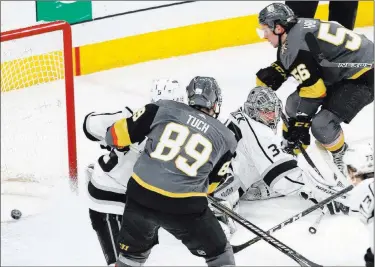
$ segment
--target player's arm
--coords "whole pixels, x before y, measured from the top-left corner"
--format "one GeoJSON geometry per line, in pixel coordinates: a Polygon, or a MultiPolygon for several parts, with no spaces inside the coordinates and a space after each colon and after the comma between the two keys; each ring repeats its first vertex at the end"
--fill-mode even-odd
{"type": "Polygon", "coordinates": [[[271,136],[272,133],[268,132],[262,132],[254,126],[254,134],[259,142],[247,142],[248,146],[250,146],[249,150],[252,151],[252,159],[256,168],[261,175],[266,185],[276,192],[285,195],[291,194],[299,190],[304,184],[303,180],[304,176],[302,169],[297,166],[297,161],[290,155],[284,152],[281,147],[281,139],[277,136],[271,136]]]}
{"type": "Polygon", "coordinates": [[[314,114],[323,101],[326,95],[326,87],[323,81],[323,75],[320,67],[314,58],[311,52],[304,50],[300,50],[297,55],[295,59],[291,65],[289,69],[292,76],[299,82],[299,86],[297,88],[299,95],[302,99],[297,111],[309,114],[314,113],[314,114]]]}
{"type": "Polygon", "coordinates": [[[146,135],[150,132],[150,129],[159,108],[159,106],[155,104],[148,104],[135,112],[132,117],[128,118],[121,119],[115,122],[112,126],[108,128],[106,135],[105,141],[109,146],[119,148],[128,146],[131,144],[142,141],[146,135]]]}
{"type": "Polygon", "coordinates": [[[235,153],[229,150],[220,158],[220,159],[214,167],[208,177],[209,177],[209,183],[208,194],[211,194],[217,187],[220,183],[226,179],[230,164],[232,158],[234,154],[235,153]]]}
{"type": "Polygon", "coordinates": [[[124,110],[115,112],[109,112],[103,113],[95,112],[91,112],[85,116],[83,124],[83,131],[86,137],[90,140],[96,142],[104,141],[106,135],[106,131],[108,127],[109,127],[115,122],[120,119],[125,118],[131,117],[133,112],[127,106],[124,110]]]}
{"type": "Polygon", "coordinates": [[[256,74],[256,85],[259,86],[266,86],[272,88],[273,90],[277,90],[287,79],[288,78],[288,74],[287,72],[282,65],[280,61],[274,61],[269,67],[260,69],[256,74]]]}

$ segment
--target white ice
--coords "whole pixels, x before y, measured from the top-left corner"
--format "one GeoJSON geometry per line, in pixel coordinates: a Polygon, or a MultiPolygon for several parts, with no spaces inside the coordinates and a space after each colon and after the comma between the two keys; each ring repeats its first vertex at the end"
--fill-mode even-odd
{"type": "MultiPolygon", "coordinates": [[[[1,265],[67,265],[104,266],[105,262],[95,233],[90,225],[86,203],[84,169],[102,153],[97,145],[86,139],[82,131],[82,123],[85,115],[92,111],[117,111],[127,105],[135,109],[148,102],[150,84],[153,78],[167,77],[174,78],[185,84],[196,75],[212,76],[217,79],[223,91],[222,118],[242,104],[246,98],[248,91],[255,85],[255,71],[274,61],[276,53],[266,42],[149,62],[75,78],[77,142],[80,189],[78,196],[69,192],[66,177],[67,173],[66,130],[64,90],[61,81],[23,90],[1,94],[1,166],[2,176],[40,179],[46,182],[42,188],[34,183],[24,188],[23,182],[10,182],[2,185],[1,208],[1,265]],[[10,219],[11,209],[20,209],[24,215],[19,221],[10,219]],[[11,186],[23,191],[9,194],[11,186]]],[[[327,266],[364,266],[363,256],[369,244],[369,237],[364,226],[356,219],[341,215],[323,217],[317,235],[308,234],[308,228],[319,214],[315,212],[277,232],[273,235],[314,262],[327,266]]],[[[241,204],[241,214],[264,230],[268,229],[311,205],[307,202],[296,197],[278,199],[241,204]]],[[[205,265],[202,259],[191,255],[185,247],[165,231],[160,230],[160,245],[155,246],[146,265],[153,266],[159,265],[170,266],[205,265]]],[[[265,242],[261,241],[235,255],[237,266],[298,266],[295,262],[265,242]]],[[[350,141],[373,135],[374,124],[373,103],[362,110],[350,125],[343,125],[346,137],[350,141]]],[[[239,244],[255,236],[238,225],[238,230],[231,240],[231,244],[239,244]]],[[[285,104],[286,97],[297,87],[295,81],[287,81],[277,93],[285,104]]],[[[367,35],[373,41],[373,26],[355,30],[367,35]]]]}

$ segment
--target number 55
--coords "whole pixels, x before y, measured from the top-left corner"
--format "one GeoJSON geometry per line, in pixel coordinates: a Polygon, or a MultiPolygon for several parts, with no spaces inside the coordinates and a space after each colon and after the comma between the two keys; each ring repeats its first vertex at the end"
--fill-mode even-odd
{"type": "Polygon", "coordinates": [[[337,34],[332,34],[329,32],[330,28],[330,24],[328,23],[321,23],[317,37],[319,39],[327,42],[332,44],[336,46],[338,46],[344,43],[346,35],[350,35],[351,39],[346,41],[345,48],[351,50],[351,51],[355,51],[359,49],[361,45],[361,37],[352,31],[342,27],[337,28],[336,33],[337,34]]]}

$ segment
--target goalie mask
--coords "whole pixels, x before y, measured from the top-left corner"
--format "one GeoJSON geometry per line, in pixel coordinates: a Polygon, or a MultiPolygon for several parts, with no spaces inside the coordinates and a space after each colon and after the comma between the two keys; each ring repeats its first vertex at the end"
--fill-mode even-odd
{"type": "Polygon", "coordinates": [[[159,100],[171,100],[183,103],[187,102],[186,101],[186,93],[180,86],[178,81],[177,80],[169,79],[158,79],[153,82],[153,85],[151,89],[151,102],[153,103],[158,101],[159,100]]]}
{"type": "Polygon", "coordinates": [[[278,121],[279,123],[280,119],[282,109],[282,105],[280,100],[277,96],[275,92],[270,88],[261,86],[257,86],[251,90],[248,96],[247,100],[244,104],[244,112],[251,118],[266,125],[276,132],[278,121]]]}
{"type": "Polygon", "coordinates": [[[221,90],[217,82],[214,78],[210,77],[203,77],[197,76],[191,80],[189,84],[186,89],[188,96],[188,104],[189,106],[211,109],[214,111],[214,115],[215,119],[219,115],[222,102],[221,90]]]}
{"type": "Polygon", "coordinates": [[[347,150],[344,155],[343,160],[346,166],[344,169],[344,174],[349,178],[355,183],[357,182],[357,179],[362,180],[369,178],[374,178],[374,165],[373,144],[371,139],[362,141],[358,142],[354,142],[350,144],[347,150]]]}

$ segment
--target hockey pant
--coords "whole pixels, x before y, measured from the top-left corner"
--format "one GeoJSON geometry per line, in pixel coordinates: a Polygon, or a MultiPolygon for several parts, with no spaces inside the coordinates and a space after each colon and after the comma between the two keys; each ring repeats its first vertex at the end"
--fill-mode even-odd
{"type": "Polygon", "coordinates": [[[120,250],[119,260],[117,262],[117,266],[142,266],[146,261],[154,245],[158,244],[158,231],[160,226],[173,235],[183,243],[190,251],[193,254],[200,257],[204,257],[208,266],[216,266],[235,265],[233,251],[218,221],[213,214],[211,210],[207,207],[203,213],[197,214],[169,214],[153,210],[140,205],[128,197],[124,213],[121,230],[118,241],[120,250]]]}
{"type": "Polygon", "coordinates": [[[307,100],[299,96],[298,91],[296,91],[287,98],[285,110],[289,117],[295,117],[298,110],[312,116],[311,131],[315,138],[322,144],[329,144],[335,142],[340,135],[342,131],[340,124],[344,122],[348,124],[362,109],[374,100],[374,81],[374,69],[368,71],[355,80],[344,80],[328,87],[327,88],[327,96],[322,100],[307,100]],[[318,113],[314,114],[320,105],[322,108],[318,113]]]}

